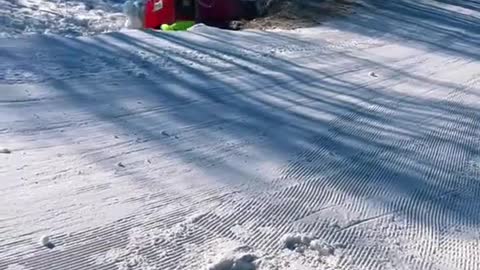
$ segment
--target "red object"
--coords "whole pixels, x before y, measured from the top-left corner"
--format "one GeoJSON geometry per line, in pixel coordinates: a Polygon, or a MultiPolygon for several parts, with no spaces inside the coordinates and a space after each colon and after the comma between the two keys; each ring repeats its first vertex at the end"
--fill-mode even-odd
{"type": "Polygon", "coordinates": [[[195,0],[148,0],[145,5],[144,26],[146,28],[159,28],[163,24],[172,24],[180,20],[187,20],[191,21],[195,20],[195,0]]]}
{"type": "Polygon", "coordinates": [[[197,0],[197,8],[198,20],[202,22],[224,22],[238,19],[242,17],[243,8],[241,0],[197,0]]]}

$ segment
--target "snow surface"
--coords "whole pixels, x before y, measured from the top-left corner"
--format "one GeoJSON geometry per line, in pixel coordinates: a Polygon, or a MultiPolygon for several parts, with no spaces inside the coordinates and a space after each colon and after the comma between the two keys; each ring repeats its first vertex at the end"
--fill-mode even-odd
{"type": "Polygon", "coordinates": [[[27,34],[59,34],[65,36],[74,36],[89,35],[106,32],[117,31],[125,27],[127,23],[127,17],[123,12],[123,4],[124,0],[0,0],[0,37],[20,37],[27,34]]]}
{"type": "Polygon", "coordinates": [[[224,31],[200,25],[187,32],[167,33],[131,30],[86,37],[68,38],[55,35],[17,36],[16,28],[0,41],[0,149],[9,149],[9,154],[0,154],[0,269],[229,269],[241,266],[253,269],[366,269],[447,269],[451,270],[480,269],[480,185],[480,35],[478,26],[480,5],[475,1],[371,1],[354,16],[309,29],[288,32],[224,31]],[[37,242],[42,234],[54,239],[54,248],[45,248],[37,242]]]}

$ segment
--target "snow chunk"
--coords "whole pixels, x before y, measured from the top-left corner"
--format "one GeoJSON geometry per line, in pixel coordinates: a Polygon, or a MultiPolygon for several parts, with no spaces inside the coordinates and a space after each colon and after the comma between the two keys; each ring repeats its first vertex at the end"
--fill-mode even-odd
{"type": "Polygon", "coordinates": [[[313,269],[317,270],[324,269],[336,269],[343,255],[343,245],[331,245],[324,241],[308,234],[296,233],[285,234],[281,239],[281,243],[284,248],[279,253],[262,257],[255,262],[262,269],[286,269],[284,268],[287,264],[289,269],[313,269]]]}
{"type": "Polygon", "coordinates": [[[304,248],[309,246],[312,240],[312,237],[308,235],[300,234],[292,233],[294,234],[287,234],[282,237],[281,241],[284,247],[291,250],[295,250],[299,248],[304,248]]]}
{"type": "Polygon", "coordinates": [[[188,248],[187,258],[179,265],[178,269],[192,269],[215,270],[255,270],[258,266],[258,259],[264,255],[251,247],[239,241],[225,238],[219,238],[210,242],[199,245],[193,245],[188,248]]]}
{"type": "Polygon", "coordinates": [[[257,258],[255,255],[246,253],[248,254],[237,255],[233,255],[227,256],[222,258],[218,261],[209,266],[208,270],[255,270],[257,266],[253,263],[257,258]]]}
{"type": "Polygon", "coordinates": [[[41,245],[46,247],[50,249],[54,248],[56,246],[50,241],[50,237],[48,235],[44,235],[40,237],[39,242],[41,245]]]}
{"type": "Polygon", "coordinates": [[[325,256],[334,255],[335,250],[335,246],[333,246],[320,239],[315,239],[313,236],[304,234],[296,233],[286,234],[281,240],[284,247],[290,250],[295,251],[303,252],[307,249],[313,250],[318,252],[320,256],[325,256]]]}
{"type": "Polygon", "coordinates": [[[255,264],[255,260],[257,260],[257,256],[252,253],[248,252],[240,252],[241,249],[238,249],[220,258],[215,262],[211,264],[208,268],[210,270],[253,270],[257,269],[255,264]]]}
{"type": "Polygon", "coordinates": [[[317,239],[310,242],[310,249],[318,251],[320,256],[327,256],[334,255],[335,248],[321,240],[317,239]]]}
{"type": "Polygon", "coordinates": [[[44,246],[48,245],[50,242],[50,237],[46,235],[44,235],[40,237],[39,243],[44,246]]]}

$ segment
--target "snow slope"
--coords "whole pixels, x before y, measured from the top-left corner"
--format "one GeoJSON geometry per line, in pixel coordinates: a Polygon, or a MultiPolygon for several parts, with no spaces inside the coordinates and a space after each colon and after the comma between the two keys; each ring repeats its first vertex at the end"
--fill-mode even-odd
{"type": "Polygon", "coordinates": [[[143,32],[132,30],[74,39],[41,35],[0,40],[0,269],[368,269],[480,269],[479,249],[480,235],[480,100],[479,1],[399,1],[373,1],[354,17],[315,28],[289,32],[227,32],[198,25],[192,32],[174,33],[143,32]]]}

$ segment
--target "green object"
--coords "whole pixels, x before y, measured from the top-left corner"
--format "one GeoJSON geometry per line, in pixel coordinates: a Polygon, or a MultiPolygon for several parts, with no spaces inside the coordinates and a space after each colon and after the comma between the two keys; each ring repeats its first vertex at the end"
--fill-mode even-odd
{"type": "Polygon", "coordinates": [[[191,27],[196,23],[193,21],[179,21],[172,24],[171,25],[165,24],[161,25],[161,29],[164,31],[184,31],[189,30],[187,29],[191,27]]]}

